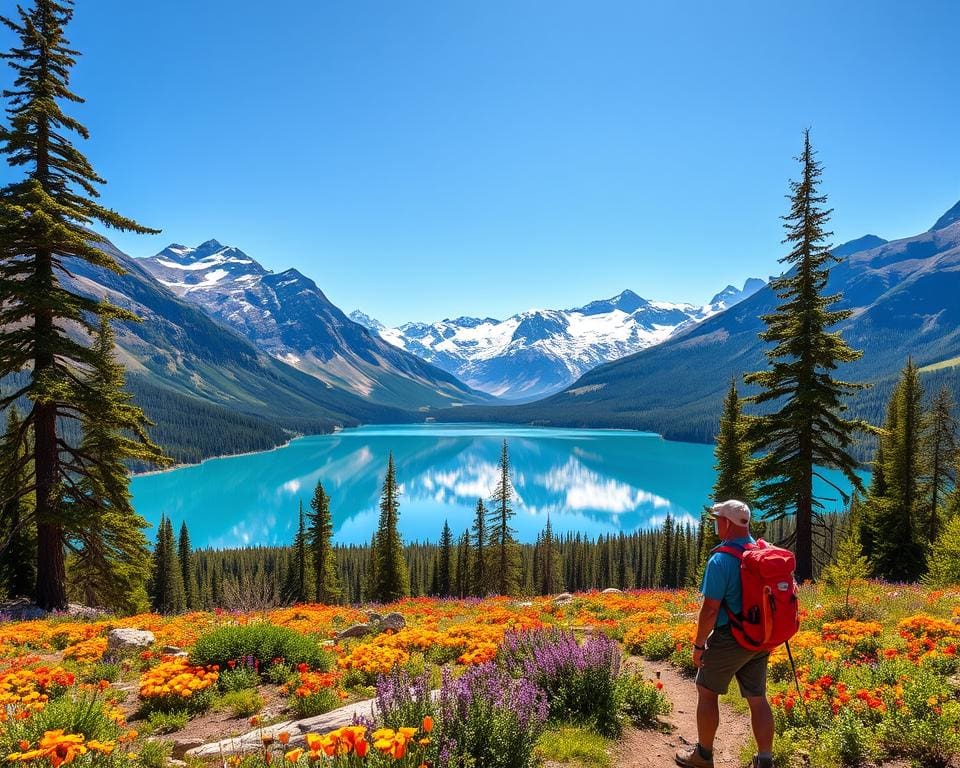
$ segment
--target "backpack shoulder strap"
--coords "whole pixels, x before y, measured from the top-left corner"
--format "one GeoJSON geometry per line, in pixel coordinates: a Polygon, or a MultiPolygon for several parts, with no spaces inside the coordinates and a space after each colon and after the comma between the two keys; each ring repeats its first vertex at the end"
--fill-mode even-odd
{"type": "Polygon", "coordinates": [[[730,545],[725,545],[721,544],[711,550],[711,554],[722,553],[730,555],[738,559],[742,559],[743,555],[746,550],[745,546],[736,544],[730,545]]]}

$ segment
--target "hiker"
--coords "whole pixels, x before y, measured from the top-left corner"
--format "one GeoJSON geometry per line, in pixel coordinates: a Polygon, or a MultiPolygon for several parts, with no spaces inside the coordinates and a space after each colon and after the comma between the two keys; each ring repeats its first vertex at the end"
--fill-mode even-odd
{"type": "MultiPolygon", "coordinates": [[[[772,748],[774,735],[774,719],[766,694],[766,684],[769,650],[748,650],[734,638],[728,611],[736,617],[742,613],[741,563],[737,556],[715,550],[706,564],[701,587],[703,601],[699,614],[692,661],[698,669],[695,681],[698,693],[697,719],[698,741],[691,751],[677,752],[676,762],[685,768],[712,768],[714,740],[720,721],[719,696],[726,693],[731,680],[736,677],[742,695],[749,704],[752,728],[759,751],[751,763],[753,768],[773,768],[772,748]]],[[[747,504],[737,500],[729,500],[713,505],[710,511],[721,546],[741,549],[746,545],[756,543],[749,531],[750,510],[747,504]]]]}

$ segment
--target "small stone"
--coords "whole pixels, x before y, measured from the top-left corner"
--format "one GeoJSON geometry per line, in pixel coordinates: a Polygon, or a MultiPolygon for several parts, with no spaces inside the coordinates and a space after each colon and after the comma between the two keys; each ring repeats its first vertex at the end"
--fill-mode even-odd
{"type": "Polygon", "coordinates": [[[398,631],[405,627],[405,620],[402,614],[395,612],[391,612],[383,617],[380,622],[380,629],[398,631]]]}
{"type": "Polygon", "coordinates": [[[183,649],[175,646],[167,645],[162,648],[162,654],[167,655],[171,655],[178,656],[184,653],[183,649]]]}
{"type": "Polygon", "coordinates": [[[153,632],[131,628],[118,628],[109,631],[107,637],[107,646],[108,652],[112,652],[132,650],[147,648],[153,644],[155,640],[153,632]]]}
{"type": "Polygon", "coordinates": [[[350,638],[362,637],[369,634],[373,631],[369,624],[361,624],[357,623],[349,627],[337,634],[336,639],[339,640],[350,638]]]}

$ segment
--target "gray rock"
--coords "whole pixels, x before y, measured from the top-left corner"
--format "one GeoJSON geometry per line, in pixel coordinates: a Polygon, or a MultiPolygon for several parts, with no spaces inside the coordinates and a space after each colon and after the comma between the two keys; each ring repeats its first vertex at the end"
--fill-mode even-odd
{"type": "Polygon", "coordinates": [[[367,611],[366,614],[368,618],[368,622],[372,624],[379,623],[382,619],[382,615],[374,611],[367,611]]]}
{"type": "Polygon", "coordinates": [[[336,639],[339,640],[350,638],[361,637],[368,635],[373,631],[370,625],[366,624],[355,624],[337,634],[336,639]]]}
{"type": "Polygon", "coordinates": [[[391,612],[383,617],[380,622],[380,629],[398,631],[405,627],[405,620],[402,614],[395,612],[391,612]]]}
{"type": "Polygon", "coordinates": [[[569,592],[565,592],[555,596],[553,599],[553,603],[561,604],[569,601],[573,599],[573,595],[569,592]]]}
{"type": "Polygon", "coordinates": [[[161,652],[166,655],[175,655],[183,652],[183,649],[172,645],[168,645],[163,647],[161,652]]]}
{"type": "Polygon", "coordinates": [[[132,628],[117,628],[109,631],[107,635],[107,649],[108,653],[117,652],[147,648],[155,642],[155,638],[153,632],[132,628]]]}
{"type": "Polygon", "coordinates": [[[514,603],[515,607],[523,608],[532,607],[533,603],[530,601],[522,601],[524,602],[520,602],[514,603]]]}
{"type": "Polygon", "coordinates": [[[603,590],[602,590],[601,594],[611,594],[622,593],[622,590],[621,590],[617,588],[607,588],[603,590]]]}

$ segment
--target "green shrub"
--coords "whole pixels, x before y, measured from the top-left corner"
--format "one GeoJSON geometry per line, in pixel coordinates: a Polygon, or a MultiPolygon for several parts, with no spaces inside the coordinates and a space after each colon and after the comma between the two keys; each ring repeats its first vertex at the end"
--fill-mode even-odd
{"type": "Polygon", "coordinates": [[[239,691],[247,689],[256,688],[260,681],[260,676],[254,668],[246,667],[238,667],[234,669],[227,669],[221,672],[218,681],[218,685],[221,691],[228,692],[239,691]]]}
{"type": "Polygon", "coordinates": [[[588,730],[570,726],[548,729],[538,740],[535,753],[541,760],[556,763],[572,763],[583,768],[606,768],[610,767],[609,740],[588,730]]]}
{"type": "Polygon", "coordinates": [[[860,766],[872,757],[873,749],[872,745],[873,737],[872,729],[868,728],[850,709],[841,709],[830,728],[825,732],[819,734],[816,745],[824,756],[819,762],[834,762],[841,766],[860,766]]]}
{"type": "Polygon", "coordinates": [[[138,768],[167,768],[168,762],[172,752],[172,744],[164,740],[149,740],[142,743],[136,760],[138,768]]]}
{"type": "Polygon", "coordinates": [[[83,682],[96,683],[102,680],[110,682],[116,682],[120,676],[120,668],[116,663],[98,662],[88,668],[82,676],[83,682]]]}
{"type": "Polygon", "coordinates": [[[659,632],[651,634],[644,642],[642,648],[643,657],[644,656],[652,661],[668,659],[675,649],[675,641],[669,633],[659,632]]]}
{"type": "Polygon", "coordinates": [[[222,707],[229,710],[234,717],[248,717],[260,711],[264,705],[264,701],[255,689],[247,689],[245,690],[234,690],[227,693],[221,698],[221,702],[222,707]]]}
{"type": "Polygon", "coordinates": [[[106,704],[102,697],[96,694],[82,693],[66,695],[50,702],[41,710],[24,719],[11,718],[0,731],[0,748],[3,755],[23,750],[18,746],[21,740],[35,746],[47,731],[62,729],[65,733],[82,734],[86,740],[113,741],[121,734],[121,729],[111,717],[106,704]]]}
{"type": "Polygon", "coordinates": [[[275,685],[283,685],[288,683],[297,678],[297,671],[292,667],[285,663],[277,663],[270,665],[267,669],[266,676],[267,680],[275,685]]]}
{"type": "Polygon", "coordinates": [[[313,669],[328,671],[332,662],[331,656],[323,652],[316,639],[298,633],[288,627],[277,627],[262,622],[239,626],[222,626],[198,638],[190,654],[191,662],[200,666],[219,665],[222,670],[226,670],[230,662],[239,662],[244,665],[255,666],[259,669],[266,669],[278,660],[287,665],[296,666],[302,663],[313,669]]]}
{"type": "Polygon", "coordinates": [[[306,696],[300,696],[294,695],[290,697],[289,702],[290,707],[296,714],[298,718],[306,718],[325,713],[337,707],[339,703],[339,699],[333,689],[327,688],[322,688],[306,696]]]}
{"type": "Polygon", "coordinates": [[[148,716],[148,721],[149,727],[152,733],[162,734],[171,733],[183,729],[186,725],[189,719],[189,712],[185,710],[176,710],[178,711],[167,712],[153,711],[148,716]]]}
{"type": "Polygon", "coordinates": [[[622,674],[617,683],[619,696],[623,713],[631,722],[640,727],[649,728],[657,725],[659,716],[669,714],[672,707],[670,702],[656,684],[645,680],[640,673],[622,674]]]}

